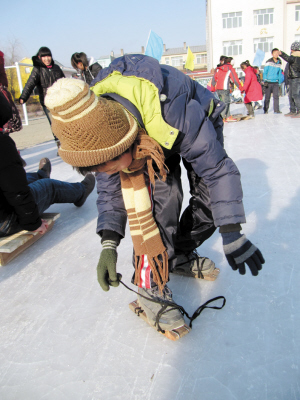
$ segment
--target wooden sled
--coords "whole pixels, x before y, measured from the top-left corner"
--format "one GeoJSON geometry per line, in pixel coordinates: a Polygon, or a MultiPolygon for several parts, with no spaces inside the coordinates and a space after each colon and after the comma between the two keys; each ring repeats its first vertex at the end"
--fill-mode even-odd
{"type": "MultiPolygon", "coordinates": [[[[37,232],[32,232],[24,230],[13,235],[2,238],[0,238],[0,266],[4,266],[20,254],[43,236],[45,236],[37,232]]],[[[54,224],[54,221],[60,217],[60,213],[45,213],[40,217],[47,221],[49,225],[47,231],[47,232],[51,230],[54,224]]]]}
{"type": "MultiPolygon", "coordinates": [[[[158,333],[160,333],[169,339],[173,341],[175,341],[181,338],[187,334],[191,331],[191,329],[188,325],[184,324],[184,325],[180,327],[170,331],[165,331],[165,333],[161,332],[158,333]]],[[[156,327],[152,326],[149,322],[145,313],[141,308],[139,305],[137,300],[135,301],[134,301],[129,304],[129,308],[138,316],[142,319],[149,325],[157,331],[156,327]]]]}
{"type": "Polygon", "coordinates": [[[249,115],[237,114],[233,114],[232,117],[234,117],[237,121],[238,122],[242,120],[247,120],[252,119],[249,115]]]}

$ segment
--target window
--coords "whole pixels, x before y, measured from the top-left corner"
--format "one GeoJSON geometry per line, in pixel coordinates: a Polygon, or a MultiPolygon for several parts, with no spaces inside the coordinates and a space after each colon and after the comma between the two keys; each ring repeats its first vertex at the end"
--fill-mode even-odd
{"type": "Polygon", "coordinates": [[[253,39],[254,49],[254,53],[256,53],[257,49],[258,48],[266,53],[271,52],[271,51],[273,48],[273,37],[268,37],[266,38],[261,38],[253,39]]]}
{"type": "Polygon", "coordinates": [[[171,57],[172,66],[177,67],[179,67],[183,65],[183,57],[177,56],[179,57],[171,57]]]}
{"type": "Polygon", "coordinates": [[[241,68],[239,67],[237,68],[235,68],[237,75],[239,78],[245,76],[245,75],[241,68]]]}
{"type": "Polygon", "coordinates": [[[296,34],[295,37],[295,41],[300,42],[300,34],[296,34]]]}
{"type": "Polygon", "coordinates": [[[170,64],[170,60],[169,57],[166,57],[165,60],[165,64],[168,65],[170,64]]]}
{"type": "Polygon", "coordinates": [[[234,56],[242,54],[242,40],[239,40],[235,41],[229,41],[223,42],[223,54],[226,56],[234,56]]]}
{"type": "Polygon", "coordinates": [[[207,54],[197,54],[196,57],[196,64],[207,64],[207,54]]]}
{"type": "Polygon", "coordinates": [[[223,13],[222,16],[223,24],[223,28],[227,29],[232,28],[242,27],[242,12],[234,12],[232,13],[223,13]]]}
{"type": "Polygon", "coordinates": [[[29,67],[25,67],[25,72],[26,74],[30,74],[31,70],[30,72],[31,68],[29,67]]]}
{"type": "Polygon", "coordinates": [[[300,5],[296,5],[298,6],[295,6],[295,21],[300,21],[300,5]]]}
{"type": "Polygon", "coordinates": [[[268,9],[253,10],[254,18],[254,25],[264,25],[273,24],[273,17],[274,9],[272,8],[268,9]]]}

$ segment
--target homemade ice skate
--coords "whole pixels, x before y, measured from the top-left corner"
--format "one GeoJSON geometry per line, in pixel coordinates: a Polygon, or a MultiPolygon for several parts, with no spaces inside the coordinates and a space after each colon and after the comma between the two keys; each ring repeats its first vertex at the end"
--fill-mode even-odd
{"type": "MultiPolygon", "coordinates": [[[[24,230],[13,235],[5,237],[0,240],[0,266],[4,266],[20,254],[43,236],[45,236],[37,232],[32,232],[24,230]]],[[[54,224],[54,221],[60,217],[60,213],[45,213],[40,217],[48,222],[48,228],[46,234],[51,230],[54,224]]]]}
{"type": "MultiPolygon", "coordinates": [[[[185,324],[173,330],[158,331],[162,334],[169,339],[173,341],[175,341],[181,338],[187,334],[191,331],[191,328],[187,325],[185,324]]],[[[129,304],[129,308],[138,316],[156,330],[157,330],[157,327],[152,325],[149,321],[146,314],[143,309],[139,306],[138,300],[134,301],[129,304]]]]}

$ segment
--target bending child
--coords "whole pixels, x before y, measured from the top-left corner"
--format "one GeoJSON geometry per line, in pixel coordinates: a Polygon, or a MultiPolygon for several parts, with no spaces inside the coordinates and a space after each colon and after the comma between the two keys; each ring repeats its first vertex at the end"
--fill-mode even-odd
{"type": "MultiPolygon", "coordinates": [[[[209,91],[176,69],[159,63],[151,57],[139,55],[131,55],[114,60],[110,67],[102,70],[91,84],[93,92],[83,82],[68,79],[58,81],[47,94],[46,103],[52,113],[54,130],[61,140],[60,156],[66,162],[74,166],[83,174],[92,171],[96,172],[98,195],[98,220],[97,233],[101,236],[102,250],[97,269],[99,282],[103,290],[119,285],[119,277],[116,270],[117,256],[117,247],[124,236],[127,217],[133,242],[135,271],[133,281],[138,286],[139,302],[151,324],[155,326],[157,314],[162,307],[150,300],[157,299],[172,300],[172,294],[167,285],[170,272],[202,279],[216,277],[215,264],[207,258],[199,256],[194,250],[213,234],[218,226],[222,237],[226,258],[233,269],[245,275],[247,263],[253,275],[257,275],[264,261],[260,252],[241,232],[241,223],[245,223],[239,170],[223,149],[223,123],[220,115],[224,107],[209,91]],[[187,170],[192,195],[189,205],[179,221],[183,196],[180,175],[180,162],[181,156],[187,170]]],[[[158,320],[162,329],[170,330],[183,325],[184,321],[179,310],[167,306],[167,312],[158,320]]]]}

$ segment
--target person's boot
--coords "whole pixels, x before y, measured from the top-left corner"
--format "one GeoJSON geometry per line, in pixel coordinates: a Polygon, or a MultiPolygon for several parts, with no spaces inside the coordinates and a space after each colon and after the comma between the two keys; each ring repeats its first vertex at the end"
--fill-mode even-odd
{"type": "Polygon", "coordinates": [[[188,254],[177,254],[177,261],[175,266],[171,272],[175,274],[199,279],[212,280],[216,279],[220,271],[218,268],[215,268],[215,263],[207,257],[202,257],[195,251],[188,254]]]}
{"type": "Polygon", "coordinates": [[[39,163],[39,170],[41,170],[45,173],[46,177],[46,178],[50,178],[51,170],[52,170],[51,166],[51,162],[50,161],[48,158],[42,158],[39,163]]]}
{"type": "Polygon", "coordinates": [[[291,117],[293,118],[300,118],[300,112],[298,112],[291,117]]]}
{"type": "Polygon", "coordinates": [[[80,207],[84,204],[87,198],[93,190],[95,185],[95,178],[93,174],[87,174],[84,179],[84,180],[80,182],[85,186],[85,192],[82,198],[73,204],[76,205],[74,206],[80,207]]]}
{"type": "Polygon", "coordinates": [[[180,327],[184,325],[185,323],[183,316],[179,309],[175,307],[176,305],[172,298],[172,293],[170,289],[166,285],[161,293],[157,286],[150,289],[138,288],[138,292],[142,296],[138,295],[138,301],[139,305],[144,311],[147,317],[149,324],[158,328],[157,321],[157,316],[164,306],[163,302],[166,301],[170,302],[174,305],[168,305],[161,315],[159,319],[159,327],[163,330],[169,331],[180,327]],[[147,299],[155,300],[158,302],[151,301],[147,299]],[[142,297],[143,295],[147,298],[142,297]]]}
{"type": "Polygon", "coordinates": [[[290,112],[283,115],[286,117],[291,117],[297,114],[295,113],[297,112],[290,112]]]}

